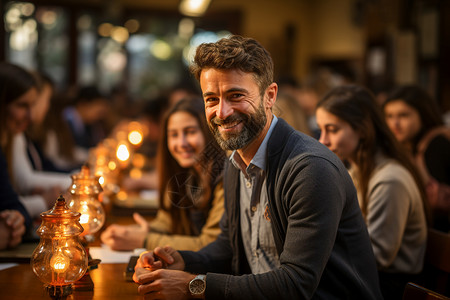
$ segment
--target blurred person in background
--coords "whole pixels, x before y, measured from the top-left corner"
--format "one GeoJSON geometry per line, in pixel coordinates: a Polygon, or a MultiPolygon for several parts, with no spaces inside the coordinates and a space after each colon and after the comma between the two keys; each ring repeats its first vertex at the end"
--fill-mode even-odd
{"type": "Polygon", "coordinates": [[[12,144],[12,140],[14,135],[21,132],[26,129],[30,120],[30,111],[37,94],[33,77],[24,69],[13,64],[2,62],[0,65],[0,249],[3,249],[17,246],[21,242],[22,237],[26,230],[31,228],[32,222],[27,210],[21,202],[18,195],[14,189],[10,180],[12,172],[11,168],[12,144]]]}
{"type": "Polygon", "coordinates": [[[197,98],[180,100],[171,108],[165,117],[162,126],[161,138],[158,147],[158,154],[157,158],[159,187],[158,186],[160,208],[155,219],[149,223],[136,212],[133,216],[138,225],[123,226],[119,225],[111,225],[101,235],[101,241],[115,250],[130,250],[143,247],[151,249],[157,246],[171,245],[181,249],[197,250],[215,240],[220,232],[219,223],[224,210],[222,180],[222,171],[225,160],[225,155],[215,141],[206,124],[203,100],[197,98]]]}
{"type": "Polygon", "coordinates": [[[403,153],[400,145],[395,139],[384,121],[382,113],[373,95],[366,89],[356,86],[342,86],[332,90],[317,104],[316,117],[321,133],[319,141],[325,145],[341,159],[349,164],[349,170],[358,192],[358,199],[368,230],[378,267],[381,289],[385,299],[401,299],[405,285],[409,281],[415,281],[416,277],[422,270],[426,245],[427,233],[425,191],[418,172],[410,160],[403,153]]]}
{"type": "Polygon", "coordinates": [[[300,90],[298,82],[293,77],[289,76],[282,76],[278,81],[279,91],[277,96],[277,100],[274,105],[273,110],[274,114],[282,118],[290,125],[295,129],[308,135],[312,135],[310,127],[308,126],[307,115],[299,104],[297,99],[300,95],[300,90]]]}
{"type": "Polygon", "coordinates": [[[416,85],[408,85],[399,87],[391,92],[384,103],[383,108],[386,122],[398,141],[404,145],[409,151],[416,165],[419,169],[426,187],[428,200],[432,209],[433,217],[433,228],[446,232],[450,232],[450,128],[445,126],[437,104],[425,90],[416,85]]]}
{"type": "Polygon", "coordinates": [[[53,90],[49,79],[46,81],[43,76],[36,73],[31,73],[34,79],[34,84],[33,89],[35,92],[33,102],[30,108],[28,119],[22,128],[16,132],[12,138],[12,151],[11,155],[13,184],[17,192],[21,195],[50,195],[45,203],[39,200],[33,201],[27,201],[26,207],[32,217],[37,217],[42,212],[52,206],[59,193],[64,192],[71,185],[71,177],[67,174],[54,172],[56,169],[49,160],[47,160],[37,144],[34,143],[27,134],[27,129],[38,128],[41,124],[46,115],[50,105],[50,100],[53,90]]]}
{"type": "Polygon", "coordinates": [[[183,99],[193,97],[197,97],[201,95],[201,92],[196,82],[192,82],[190,77],[186,77],[181,79],[164,93],[167,94],[168,100],[168,106],[171,107],[179,101],[183,99]]]}
{"type": "Polygon", "coordinates": [[[31,117],[32,123],[26,131],[27,145],[27,153],[34,170],[39,171],[43,171],[69,173],[75,169],[79,168],[83,162],[87,160],[87,152],[76,146],[72,138],[67,124],[62,120],[62,103],[57,103],[63,100],[55,96],[55,91],[53,82],[50,77],[41,72],[33,72],[37,85],[38,93],[38,97],[33,106],[31,112],[31,117]]]}
{"type": "Polygon", "coordinates": [[[107,133],[102,123],[109,111],[108,99],[94,86],[87,86],[85,87],[81,87],[77,92],[72,105],[66,107],[63,112],[63,116],[69,127],[76,145],[85,149],[88,149],[94,147],[106,137],[107,133]]]}

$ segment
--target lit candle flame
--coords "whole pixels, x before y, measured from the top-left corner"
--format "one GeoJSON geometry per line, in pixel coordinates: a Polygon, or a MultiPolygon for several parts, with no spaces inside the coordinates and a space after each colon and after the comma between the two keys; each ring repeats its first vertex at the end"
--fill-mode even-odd
{"type": "Polygon", "coordinates": [[[116,168],[117,167],[115,162],[114,161],[110,161],[108,164],[109,169],[111,170],[115,170],[116,168]]]}
{"type": "Polygon", "coordinates": [[[87,214],[82,214],[80,217],[80,224],[87,224],[89,221],[89,215],[87,214]]]}
{"type": "Polygon", "coordinates": [[[63,273],[68,269],[70,262],[68,258],[60,252],[52,257],[50,261],[50,265],[55,272],[58,273],[63,273]]]}
{"type": "Polygon", "coordinates": [[[134,130],[129,133],[128,138],[129,142],[134,145],[138,145],[142,142],[143,138],[143,137],[142,133],[136,130],[134,130]]]}
{"type": "Polygon", "coordinates": [[[130,154],[128,150],[126,145],[122,144],[117,148],[116,157],[121,161],[125,161],[129,159],[130,155],[130,154]]]}

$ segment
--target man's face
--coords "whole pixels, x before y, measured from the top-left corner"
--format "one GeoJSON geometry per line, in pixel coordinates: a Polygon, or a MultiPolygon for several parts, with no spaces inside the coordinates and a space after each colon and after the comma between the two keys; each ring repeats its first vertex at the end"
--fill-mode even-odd
{"type": "Polygon", "coordinates": [[[261,132],[266,125],[268,117],[270,113],[271,102],[263,100],[270,96],[265,93],[262,98],[259,87],[254,77],[251,73],[246,73],[236,70],[229,70],[207,69],[202,71],[200,78],[200,83],[203,93],[207,122],[219,145],[226,150],[234,150],[241,149],[250,144],[261,132]]]}

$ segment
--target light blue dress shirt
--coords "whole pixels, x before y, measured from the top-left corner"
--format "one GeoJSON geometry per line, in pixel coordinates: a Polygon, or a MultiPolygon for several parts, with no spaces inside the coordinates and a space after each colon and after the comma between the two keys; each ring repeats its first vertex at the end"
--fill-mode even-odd
{"type": "Polygon", "coordinates": [[[235,150],[230,157],[230,159],[235,167],[240,169],[240,211],[241,231],[243,243],[247,259],[253,274],[265,273],[280,266],[279,259],[272,232],[272,228],[269,211],[265,172],[267,143],[278,120],[274,115],[272,122],[264,139],[250,163],[247,167],[238,153],[235,150]]]}

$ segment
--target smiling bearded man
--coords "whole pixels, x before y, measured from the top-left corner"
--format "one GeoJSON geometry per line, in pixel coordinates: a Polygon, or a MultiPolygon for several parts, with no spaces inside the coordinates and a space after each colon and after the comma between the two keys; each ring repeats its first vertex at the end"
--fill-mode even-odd
{"type": "Polygon", "coordinates": [[[256,137],[261,133],[267,121],[262,98],[261,101],[256,112],[252,114],[236,113],[228,117],[223,121],[216,116],[209,121],[208,125],[216,140],[220,147],[225,150],[235,150],[240,149],[247,145],[256,137]],[[219,130],[219,126],[226,127],[227,125],[231,127],[239,123],[240,122],[244,123],[243,129],[239,132],[225,132],[221,133],[219,130]]]}

